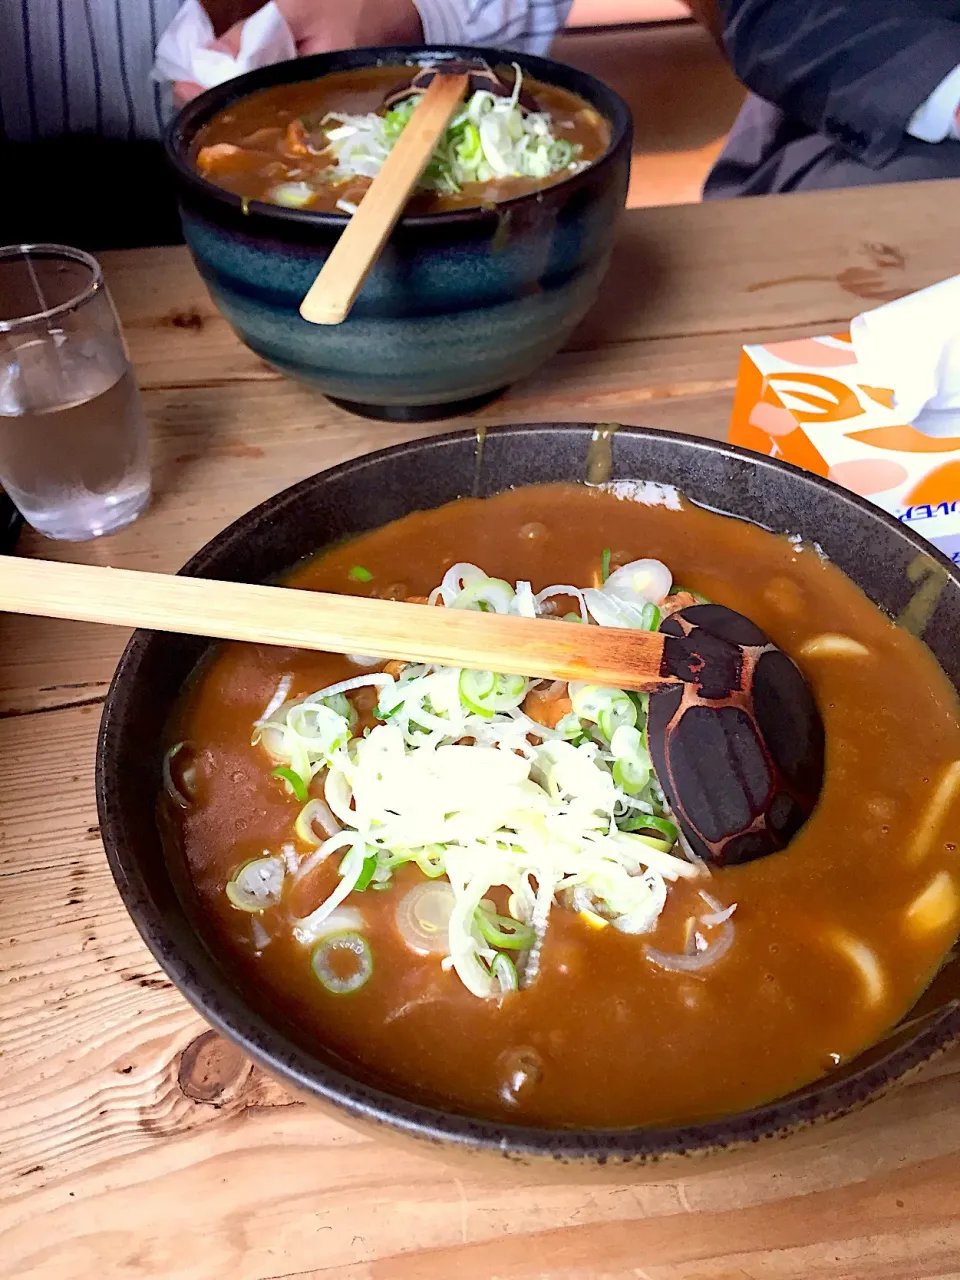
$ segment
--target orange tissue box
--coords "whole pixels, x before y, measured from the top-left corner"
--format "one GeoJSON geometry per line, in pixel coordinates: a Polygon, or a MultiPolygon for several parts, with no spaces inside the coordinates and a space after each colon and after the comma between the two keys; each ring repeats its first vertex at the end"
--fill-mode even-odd
{"type": "Polygon", "coordinates": [[[960,563],[960,437],[932,437],[917,430],[895,411],[893,390],[865,383],[848,333],[743,347],[729,437],[731,443],[786,461],[826,477],[867,498],[933,542],[953,563],[960,563]]]}

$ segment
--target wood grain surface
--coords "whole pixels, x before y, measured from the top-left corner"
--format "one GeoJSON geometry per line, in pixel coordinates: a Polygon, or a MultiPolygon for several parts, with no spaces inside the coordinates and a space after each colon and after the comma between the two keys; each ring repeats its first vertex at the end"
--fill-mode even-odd
{"type": "Polygon", "coordinates": [[[0,554],[0,610],[42,618],[86,622],[322,652],[380,654],[402,661],[463,668],[481,672],[526,673],[545,679],[590,681],[623,689],[651,691],[682,681],[676,670],[692,670],[690,653],[676,640],[657,631],[608,626],[583,628],[579,614],[571,621],[475,612],[457,608],[432,608],[424,613],[422,600],[417,603],[327,592],[295,590],[276,584],[234,582],[0,554]]]}
{"type": "MultiPolygon", "coordinates": [[[[862,1113],[726,1163],[652,1170],[643,1177],[578,1175],[567,1181],[484,1165],[447,1166],[429,1152],[363,1135],[288,1095],[206,1027],[157,969],[126,916],[103,858],[92,791],[98,712],[125,635],[113,628],[3,616],[0,627],[0,1276],[5,1280],[329,1280],[914,1280],[960,1278],[960,1053],[950,1054],[862,1113]]],[[[955,212],[960,183],[941,183],[636,212],[628,216],[602,301],[566,351],[475,419],[422,426],[389,426],[356,419],[272,372],[237,342],[210,302],[183,249],[108,255],[108,272],[143,386],[152,429],[157,497],[150,511],[128,530],[91,544],[53,544],[27,532],[20,553],[132,568],[174,570],[229,520],[302,476],[379,446],[454,427],[521,420],[620,420],[723,437],[741,343],[750,339],[829,331],[863,308],[960,271],[955,212]]]]}

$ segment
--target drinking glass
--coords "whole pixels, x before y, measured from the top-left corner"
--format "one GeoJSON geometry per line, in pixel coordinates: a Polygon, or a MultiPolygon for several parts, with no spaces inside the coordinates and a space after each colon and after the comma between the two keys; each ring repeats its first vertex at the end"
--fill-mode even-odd
{"type": "Polygon", "coordinates": [[[78,541],[96,537],[126,526],[143,511],[151,497],[147,431],[138,389],[115,311],[97,261],[83,251],[59,245],[40,244],[0,247],[0,482],[32,527],[51,538],[78,541]]]}

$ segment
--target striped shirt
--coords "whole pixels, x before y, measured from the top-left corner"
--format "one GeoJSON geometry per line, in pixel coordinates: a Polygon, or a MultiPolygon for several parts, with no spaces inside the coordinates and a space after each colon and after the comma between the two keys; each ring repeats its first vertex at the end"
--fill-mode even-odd
{"type": "MultiPolygon", "coordinates": [[[[169,89],[149,79],[157,40],[180,8],[180,0],[0,0],[0,138],[21,142],[87,132],[114,139],[153,139],[159,137],[172,108],[169,89]]],[[[571,7],[572,0],[414,0],[420,13],[426,44],[484,44],[537,53],[545,52],[571,7]]],[[[317,0],[340,4],[350,0],[317,0]]]]}

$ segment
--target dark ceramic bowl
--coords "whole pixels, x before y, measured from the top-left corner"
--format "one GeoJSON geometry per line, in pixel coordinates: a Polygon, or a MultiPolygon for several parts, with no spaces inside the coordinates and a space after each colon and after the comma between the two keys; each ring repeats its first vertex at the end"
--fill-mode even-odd
{"type": "Polygon", "coordinates": [[[287,62],[241,76],[199,96],[175,119],[167,137],[167,151],[178,179],[185,239],[215,302],[241,338],[252,350],[283,372],[309,382],[349,408],[377,417],[424,419],[474,408],[541,364],[561,346],[593,302],[608,265],[617,222],[625,202],[631,151],[631,117],[626,104],[611,90],[588,74],[546,59],[482,48],[452,47],[442,50],[399,47],[336,52],[287,62]],[[578,93],[611,123],[611,142],[602,159],[554,186],[487,208],[403,218],[367,280],[347,320],[339,326],[313,326],[299,317],[299,305],[348,220],[345,214],[323,214],[243,200],[199,176],[189,158],[196,131],[221,109],[263,87],[314,79],[331,72],[387,63],[415,64],[451,57],[482,57],[495,66],[515,59],[534,78],[578,93]]]}
{"type": "MultiPolygon", "coordinates": [[[[98,754],[98,804],[104,843],[117,884],[138,929],[164,971],[204,1016],[271,1072],[315,1098],[335,1104],[344,1115],[459,1150],[492,1152],[517,1159],[645,1163],[668,1155],[708,1153],[786,1132],[843,1113],[877,1094],[960,1036],[960,1004],[952,988],[956,966],[947,966],[902,1027],[847,1067],[785,1099],[744,1114],[687,1127],[599,1131],[540,1129],[472,1119],[401,1099],[332,1054],[327,1059],[307,1052],[264,1000],[237,985],[228,966],[204,942],[203,922],[194,917],[189,891],[179,897],[175,863],[165,859],[154,816],[161,783],[161,734],[178,692],[208,646],[195,638],[137,632],[121,660],[104,710],[98,754]]],[[[187,565],[183,573],[244,581],[267,580],[321,546],[471,493],[488,495],[514,485],[584,479],[593,427],[572,424],[504,427],[491,431],[479,456],[476,436],[463,432],[411,443],[353,460],[298,484],[266,502],[225,530],[187,565]]],[[[612,479],[641,478],[673,484],[694,501],[821,544],[827,555],[893,618],[914,601],[913,615],[926,623],[922,635],[955,685],[960,684],[960,573],[925,542],[869,503],[818,477],[753,453],[699,439],[625,427],[613,437],[612,479]]]]}

